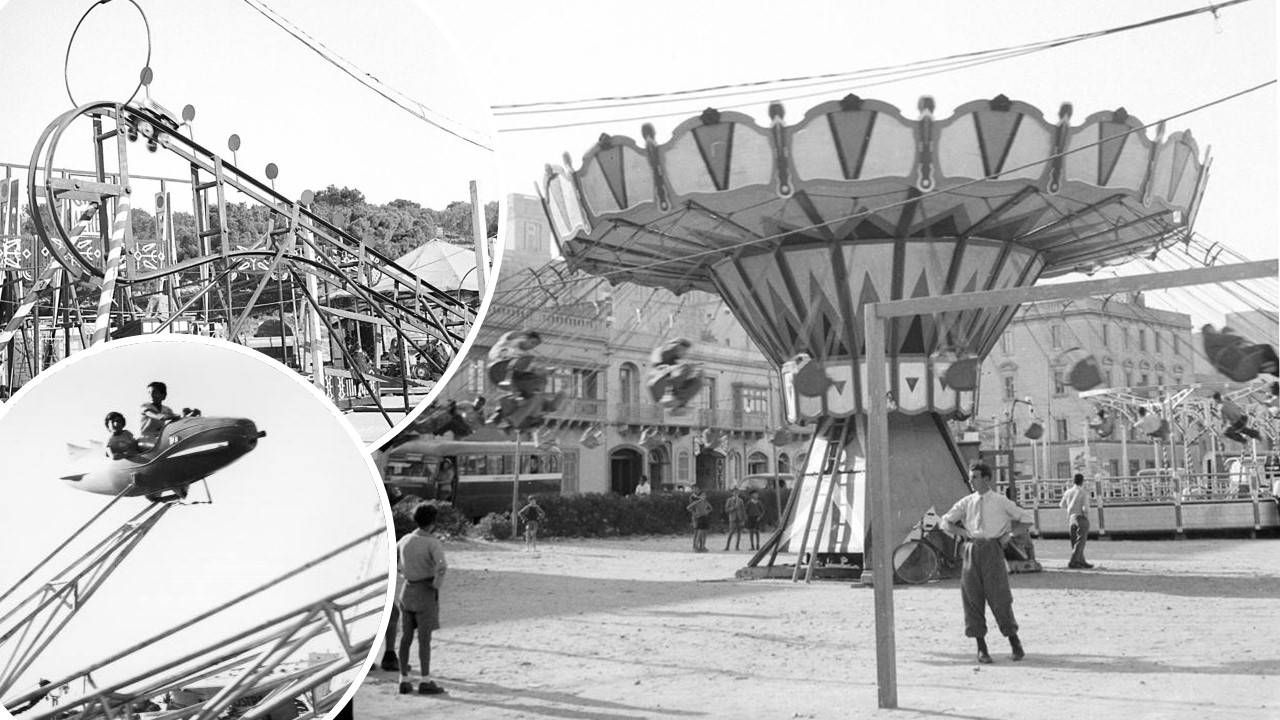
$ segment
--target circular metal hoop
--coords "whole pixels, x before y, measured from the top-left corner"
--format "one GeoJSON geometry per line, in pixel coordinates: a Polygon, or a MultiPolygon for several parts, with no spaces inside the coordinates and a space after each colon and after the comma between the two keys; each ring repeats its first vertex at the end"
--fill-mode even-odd
{"type": "MultiPolygon", "coordinates": [[[[136,0],[127,0],[138,12],[143,22],[146,35],[146,59],[143,67],[139,74],[139,81],[131,95],[121,103],[126,105],[132,102],[147,82],[144,78],[149,75],[152,46],[151,33],[149,23],[144,11],[136,0]]],[[[71,90],[69,82],[69,58],[77,34],[81,26],[96,7],[109,3],[113,0],[99,0],[86,10],[77,23],[68,41],[64,58],[64,86],[74,108],[79,106],[71,90]]]]}

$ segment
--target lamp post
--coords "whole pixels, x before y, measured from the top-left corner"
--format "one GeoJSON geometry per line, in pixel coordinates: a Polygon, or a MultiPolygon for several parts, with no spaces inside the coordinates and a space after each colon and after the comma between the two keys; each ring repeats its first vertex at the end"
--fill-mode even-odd
{"type": "Polygon", "coordinates": [[[1024,434],[1031,442],[1031,462],[1033,483],[1037,478],[1039,470],[1037,460],[1036,442],[1038,436],[1033,437],[1037,426],[1042,427],[1034,416],[1034,403],[1030,395],[1023,398],[1014,398],[1010,404],[1005,416],[1005,436],[1008,440],[1008,445],[1010,461],[1009,474],[1009,483],[1006,494],[1009,498],[1016,501],[1017,496],[1016,487],[1016,467],[1014,461],[1015,441],[1013,435],[1013,415],[1018,404],[1024,404],[1032,409],[1032,423],[1024,434]]]}

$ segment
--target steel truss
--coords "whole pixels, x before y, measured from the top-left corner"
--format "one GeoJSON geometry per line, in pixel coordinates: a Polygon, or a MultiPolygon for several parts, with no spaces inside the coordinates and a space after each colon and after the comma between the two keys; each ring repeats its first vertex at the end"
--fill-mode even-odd
{"type": "MultiPolygon", "coordinates": [[[[385,536],[386,530],[377,528],[228,601],[97,662],[53,680],[46,688],[80,683],[86,690],[78,696],[63,698],[59,704],[23,713],[26,720],[87,720],[91,719],[120,720],[136,716],[133,703],[171,693],[220,675],[227,678],[215,694],[200,701],[165,713],[164,720],[213,720],[234,707],[241,717],[257,719],[288,703],[305,705],[300,718],[320,717],[335,706],[352,682],[354,671],[365,662],[375,642],[378,622],[386,597],[388,577],[385,573],[359,580],[161,664],[100,685],[94,678],[156,643],[188,629],[250,599],[315,566],[385,536]],[[337,657],[301,656],[312,642],[335,639],[342,652],[337,657]],[[354,629],[372,620],[372,629],[354,629]]],[[[7,708],[42,698],[45,688],[33,689],[4,700],[7,708]]]]}
{"type": "MultiPolygon", "coordinates": [[[[293,292],[301,295],[308,315],[309,369],[320,386],[326,373],[319,356],[320,327],[335,334],[339,319],[354,319],[387,328],[399,341],[400,382],[408,410],[408,387],[413,384],[406,354],[413,350],[433,371],[442,373],[475,322],[476,307],[436,287],[313,212],[310,192],[293,201],[180,132],[186,123],[145,105],[93,102],[61,114],[43,131],[33,151],[26,178],[29,213],[48,263],[41,268],[37,258],[21,269],[11,252],[0,258],[0,269],[7,270],[6,298],[13,307],[0,338],[7,350],[9,381],[13,375],[13,344],[29,327],[38,349],[40,310],[46,306],[55,326],[80,328],[81,346],[105,342],[123,323],[144,318],[135,301],[135,287],[147,283],[161,284],[174,309],[146,332],[168,331],[194,312],[207,323],[221,321],[234,341],[250,316],[265,309],[258,303],[272,278],[282,292],[287,277],[293,292]],[[128,157],[141,139],[153,151],[174,154],[188,165],[199,255],[181,260],[176,259],[168,193],[157,195],[157,241],[142,243],[133,237],[130,211],[133,201],[128,157]],[[268,231],[245,246],[235,247],[227,224],[227,196],[233,190],[268,212],[268,231]],[[85,119],[89,120],[95,166],[89,178],[55,169],[58,148],[74,122],[85,119]],[[247,305],[236,309],[232,301],[236,277],[258,275],[247,305]],[[328,306],[319,284],[357,302],[359,313],[328,306]],[[77,282],[93,287],[97,300],[91,319],[76,294],[77,282]],[[429,341],[442,344],[447,358],[438,358],[427,345],[429,341]],[[70,216],[73,202],[89,207],[74,222],[70,216]],[[94,330],[89,338],[83,330],[89,323],[94,330]],[[19,280],[18,270],[26,270],[26,282],[19,280]]],[[[342,353],[354,382],[388,419],[374,382],[389,379],[359,362],[343,341],[331,343],[342,353]]],[[[38,351],[30,369],[33,375],[42,369],[38,351]]],[[[13,242],[17,224],[13,227],[0,229],[13,242]]],[[[8,215],[14,215],[15,197],[7,197],[8,215]]]]}

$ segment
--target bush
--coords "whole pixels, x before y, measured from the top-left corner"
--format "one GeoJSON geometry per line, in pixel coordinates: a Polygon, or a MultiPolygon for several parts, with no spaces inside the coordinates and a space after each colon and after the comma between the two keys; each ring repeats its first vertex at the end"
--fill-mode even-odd
{"type": "MultiPolygon", "coordinates": [[[[692,501],[692,494],[680,493],[658,493],[645,496],[588,493],[563,496],[539,495],[539,504],[546,513],[546,520],[540,526],[539,535],[546,537],[607,537],[644,534],[674,534],[692,532],[692,522],[686,506],[692,501]]],[[[711,531],[720,533],[728,529],[723,509],[730,491],[710,491],[707,496],[713,507],[711,531]]],[[[773,492],[761,493],[761,499],[765,506],[764,526],[773,526],[777,518],[773,492]]],[[[787,502],[788,490],[782,492],[783,508],[787,502]]]]}
{"type": "Polygon", "coordinates": [[[465,514],[448,502],[436,500],[426,500],[413,496],[405,496],[392,507],[392,512],[396,537],[398,539],[414,531],[417,527],[413,519],[414,512],[419,505],[426,504],[434,505],[438,511],[436,533],[446,538],[467,536],[472,527],[470,520],[465,514]]]}
{"type": "Polygon", "coordinates": [[[476,529],[481,537],[490,540],[505,540],[511,538],[513,534],[509,513],[490,513],[477,522],[476,529]]]}

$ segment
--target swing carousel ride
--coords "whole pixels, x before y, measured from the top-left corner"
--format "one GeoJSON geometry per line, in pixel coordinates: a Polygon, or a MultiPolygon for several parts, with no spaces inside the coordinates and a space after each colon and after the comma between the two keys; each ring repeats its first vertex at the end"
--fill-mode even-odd
{"type": "Polygon", "coordinates": [[[273,189],[280,168],[271,162],[261,177],[234,164],[239,135],[229,136],[230,159],[193,139],[191,104],[176,115],[150,99],[151,67],[145,67],[131,98],[80,103],[55,117],[39,136],[26,167],[6,164],[0,195],[0,356],[4,368],[3,383],[10,392],[60,357],[118,337],[164,331],[203,334],[254,345],[253,330],[270,338],[269,354],[303,372],[345,409],[376,409],[391,423],[381,395],[390,387],[402,394],[408,411],[409,395],[442,373],[474,323],[478,300],[436,287],[317,212],[311,190],[292,200],[273,189]],[[143,238],[136,235],[134,209],[145,202],[155,214],[143,238]],[[131,168],[162,162],[182,169],[167,176],[131,174],[131,168]],[[179,237],[174,224],[177,217],[194,218],[194,239],[179,237]],[[81,157],[94,158],[91,170],[68,170],[81,157]],[[189,197],[185,211],[175,205],[175,197],[189,197]],[[237,213],[255,220],[238,224],[237,213]],[[155,193],[139,202],[145,189],[155,193]]]}
{"type": "MultiPolygon", "coordinates": [[[[936,117],[933,98],[921,98],[914,120],[890,104],[851,95],[812,107],[796,125],[785,124],[783,106],[771,104],[766,127],[747,115],[710,109],[680,124],[661,145],[651,125],[642,127],[642,141],[604,134],[577,166],[549,167],[539,192],[561,250],[572,268],[619,282],[719,294],[770,362],[780,369],[786,419],[816,428],[802,482],[788,509],[791,527],[771,540],[773,552],[785,541],[798,553],[862,553],[869,534],[864,486],[868,401],[863,309],[869,303],[1023,287],[1046,279],[1153,255],[1189,237],[1209,169],[1190,133],[1145,125],[1122,109],[1093,113],[1074,126],[1072,105],[1063,104],[1054,122],[1033,106],[1001,96],[962,104],[947,118],[936,117]]],[[[936,312],[891,320],[885,346],[893,514],[886,537],[899,543],[927,511],[943,512],[967,491],[964,462],[945,422],[975,414],[977,363],[991,350],[1018,306],[936,312]]]]}

